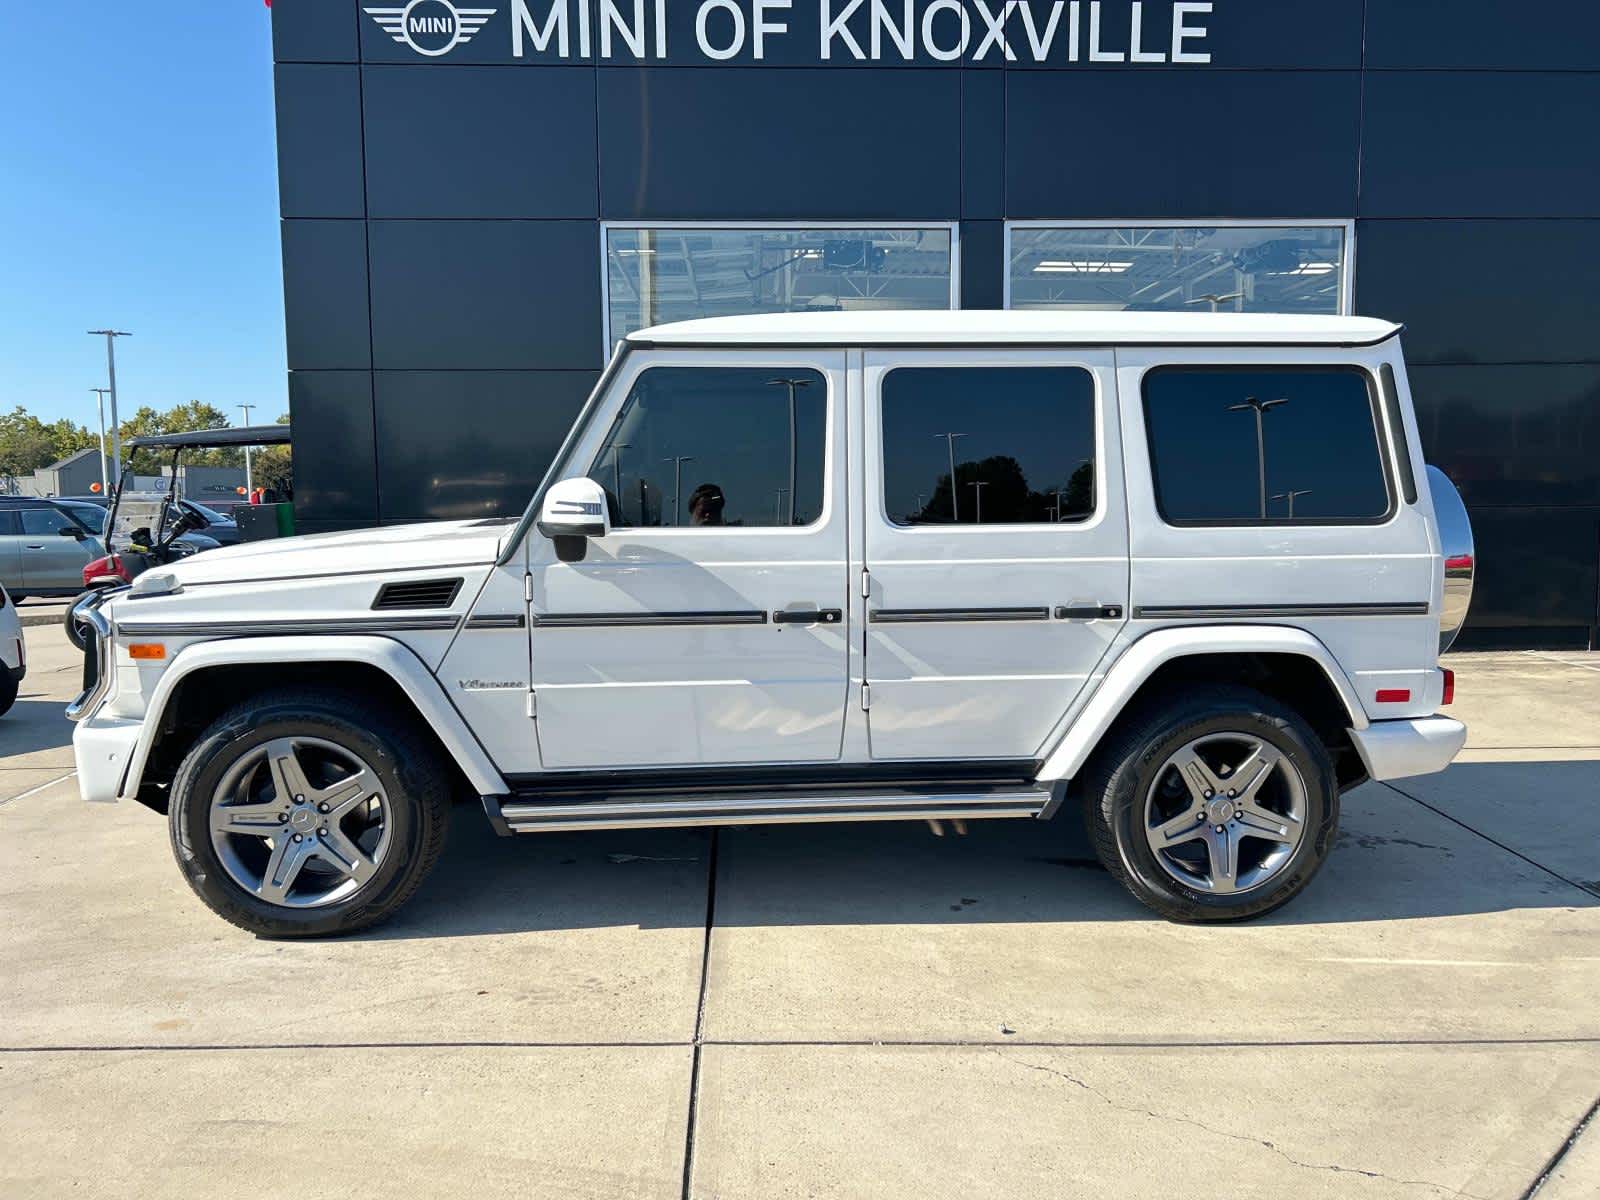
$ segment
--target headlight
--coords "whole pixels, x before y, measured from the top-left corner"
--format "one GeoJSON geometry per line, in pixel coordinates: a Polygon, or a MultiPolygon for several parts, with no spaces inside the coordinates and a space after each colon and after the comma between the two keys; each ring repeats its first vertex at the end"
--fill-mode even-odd
{"type": "Polygon", "coordinates": [[[151,571],[138,576],[134,581],[127,595],[131,598],[171,595],[182,592],[182,586],[174,573],[161,571],[151,571]]]}

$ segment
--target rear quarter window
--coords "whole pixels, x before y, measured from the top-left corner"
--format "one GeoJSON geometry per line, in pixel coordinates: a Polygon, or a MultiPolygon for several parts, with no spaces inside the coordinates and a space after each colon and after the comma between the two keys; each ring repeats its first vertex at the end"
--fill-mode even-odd
{"type": "Polygon", "coordinates": [[[1380,446],[1376,393],[1369,373],[1355,367],[1225,367],[1171,366],[1152,369],[1143,379],[1143,401],[1156,501],[1163,520],[1175,525],[1371,524],[1386,521],[1393,511],[1392,491],[1380,446]]]}

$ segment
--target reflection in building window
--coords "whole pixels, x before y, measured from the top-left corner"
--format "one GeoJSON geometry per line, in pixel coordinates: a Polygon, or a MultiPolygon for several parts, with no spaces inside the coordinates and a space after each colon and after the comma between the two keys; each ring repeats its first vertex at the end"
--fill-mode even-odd
{"type": "Polygon", "coordinates": [[[646,326],[705,317],[796,311],[953,308],[953,239],[950,227],[906,228],[780,228],[628,227],[608,226],[605,233],[609,338],[613,341],[646,326]]]}
{"type": "Polygon", "coordinates": [[[1026,308],[1149,311],[1216,311],[1338,314],[1345,311],[1346,233],[1345,225],[1267,226],[1014,226],[1010,231],[1008,273],[1009,307],[1026,308]]]}

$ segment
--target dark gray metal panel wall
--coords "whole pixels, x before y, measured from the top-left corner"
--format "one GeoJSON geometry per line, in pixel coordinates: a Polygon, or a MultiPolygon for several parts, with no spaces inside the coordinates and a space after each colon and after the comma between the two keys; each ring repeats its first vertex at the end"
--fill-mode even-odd
{"type": "MultiPolygon", "coordinates": [[[[1530,11],[1490,0],[1426,6],[1407,0],[1215,0],[1209,66],[1004,62],[996,55],[943,65],[921,53],[909,63],[818,62],[816,4],[797,0],[765,59],[630,61],[620,41],[604,64],[511,59],[508,0],[472,42],[427,61],[387,37],[353,0],[276,0],[273,8],[286,301],[301,524],[310,528],[519,508],[601,364],[600,219],[919,219],[960,221],[963,305],[994,308],[1002,302],[1004,220],[1034,218],[1357,217],[1356,309],[1403,321],[1427,450],[1462,486],[1479,534],[1481,573],[1473,626],[1559,639],[1595,626],[1600,552],[1600,308],[1587,269],[1600,255],[1600,158],[1593,152],[1593,114],[1600,109],[1600,8],[1586,0],[1552,0],[1530,11]]],[[[692,44],[694,4],[668,0],[670,43],[692,44]]],[[[1111,44],[1127,38],[1125,3],[1105,0],[1111,44]]],[[[1171,5],[1146,0],[1146,28],[1161,30],[1171,5]]]]}

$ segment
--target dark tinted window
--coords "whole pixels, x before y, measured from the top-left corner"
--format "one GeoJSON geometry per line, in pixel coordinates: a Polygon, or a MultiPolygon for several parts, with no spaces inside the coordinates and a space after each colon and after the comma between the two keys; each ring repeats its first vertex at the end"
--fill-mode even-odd
{"type": "Polygon", "coordinates": [[[1144,376],[1144,400],[1157,500],[1163,517],[1174,523],[1285,522],[1370,522],[1385,518],[1391,507],[1379,446],[1372,393],[1366,373],[1350,368],[1264,369],[1159,368],[1144,376]]]}
{"type": "Polygon", "coordinates": [[[13,509],[0,509],[0,536],[7,535],[18,535],[21,531],[17,511],[13,509]]]}
{"type": "Polygon", "coordinates": [[[882,382],[882,412],[885,512],[896,524],[1018,524],[1084,520],[1094,512],[1094,382],[1089,371],[1071,367],[894,368],[882,382]]]}
{"type": "Polygon", "coordinates": [[[23,508],[20,513],[23,534],[35,536],[58,535],[60,530],[71,527],[74,523],[66,514],[51,507],[23,508]]]}
{"type": "Polygon", "coordinates": [[[827,384],[818,371],[788,367],[764,368],[657,367],[643,372],[635,383],[605,443],[587,473],[608,492],[612,524],[620,527],[711,525],[755,527],[811,524],[820,516],[823,502],[824,444],[827,384]]]}

